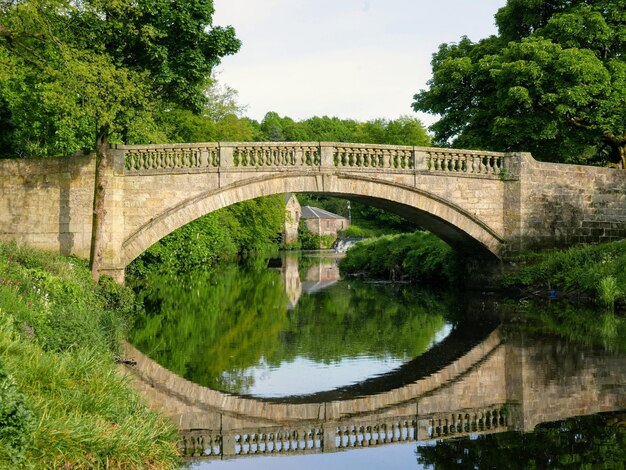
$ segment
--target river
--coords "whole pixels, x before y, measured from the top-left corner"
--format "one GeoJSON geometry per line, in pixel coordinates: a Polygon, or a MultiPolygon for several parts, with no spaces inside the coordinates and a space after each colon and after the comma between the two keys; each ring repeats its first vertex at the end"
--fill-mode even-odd
{"type": "Polygon", "coordinates": [[[509,468],[607,464],[611,468],[622,468],[626,463],[626,356],[618,340],[621,320],[598,313],[596,335],[578,319],[590,314],[570,306],[523,304],[524,317],[510,313],[520,309],[520,302],[505,302],[492,296],[467,296],[457,290],[432,290],[404,284],[386,284],[340,279],[336,258],[289,255],[271,261],[251,260],[246,267],[229,265],[212,274],[198,274],[182,278],[150,277],[140,294],[149,314],[136,324],[126,354],[138,363],[130,369],[147,399],[175,421],[182,433],[181,446],[194,468],[428,468],[436,467],[509,468]],[[552,307],[571,320],[565,335],[555,335],[548,319],[555,317],[552,307]]]}

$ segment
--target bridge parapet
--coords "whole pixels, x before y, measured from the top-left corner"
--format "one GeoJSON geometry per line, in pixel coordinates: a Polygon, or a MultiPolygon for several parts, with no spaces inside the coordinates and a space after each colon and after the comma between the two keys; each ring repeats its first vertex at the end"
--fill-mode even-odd
{"type": "Polygon", "coordinates": [[[519,173],[514,162],[516,155],[497,152],[407,146],[321,142],[220,142],[214,143],[140,145],[115,145],[116,149],[123,151],[125,173],[134,175],[164,173],[213,172],[233,170],[240,171],[251,171],[319,170],[415,173],[427,173],[495,179],[517,179],[519,173]]]}

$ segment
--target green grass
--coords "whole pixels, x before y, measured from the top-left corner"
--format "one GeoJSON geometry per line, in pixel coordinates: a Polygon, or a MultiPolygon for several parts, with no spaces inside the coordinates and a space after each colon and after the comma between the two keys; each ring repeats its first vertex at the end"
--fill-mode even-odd
{"type": "Polygon", "coordinates": [[[520,259],[521,265],[513,273],[503,280],[504,286],[524,286],[555,289],[565,292],[583,293],[600,301],[612,308],[613,303],[625,301],[626,291],[626,240],[601,244],[576,246],[568,249],[527,255],[520,259]]]}
{"type": "Polygon", "coordinates": [[[84,261],[21,248],[13,244],[0,244],[0,404],[0,429],[12,432],[0,432],[0,468],[60,468],[64,469],[101,468],[177,468],[176,432],[164,418],[148,409],[115,364],[114,355],[132,320],[134,298],[130,291],[110,281],[94,284],[84,261]]]}

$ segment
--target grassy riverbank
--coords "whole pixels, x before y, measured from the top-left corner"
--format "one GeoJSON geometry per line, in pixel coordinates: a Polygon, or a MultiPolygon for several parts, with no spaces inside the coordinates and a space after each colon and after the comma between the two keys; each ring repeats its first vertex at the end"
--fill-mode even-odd
{"type": "Polygon", "coordinates": [[[179,462],[176,447],[176,433],[166,420],[148,409],[118,370],[114,357],[132,319],[134,299],[130,290],[118,286],[111,281],[96,285],[91,279],[85,261],[58,256],[0,243],[0,468],[58,468],[67,469],[100,468],[176,468],[179,462]]]}
{"type": "MultiPolygon", "coordinates": [[[[525,292],[539,292],[554,291],[556,297],[597,302],[611,310],[617,308],[622,310],[626,302],[626,240],[611,243],[575,246],[568,249],[525,254],[506,265],[506,273],[499,282],[503,288],[518,288],[525,292]]],[[[429,283],[458,280],[462,271],[462,261],[452,248],[429,232],[417,232],[409,234],[383,236],[362,241],[349,250],[339,266],[345,274],[360,274],[370,278],[429,283]]]]}
{"type": "Polygon", "coordinates": [[[343,274],[360,274],[366,277],[394,281],[405,280],[424,283],[454,282],[458,279],[460,274],[461,262],[458,256],[450,246],[429,232],[417,231],[418,232],[395,235],[387,235],[361,241],[349,250],[345,258],[341,260],[340,267],[343,274]]]}
{"type": "Polygon", "coordinates": [[[553,290],[557,296],[583,297],[603,304],[611,310],[616,306],[622,307],[626,299],[626,239],[621,241],[601,244],[576,246],[563,250],[556,250],[530,254],[520,257],[511,267],[510,272],[501,280],[504,287],[519,287],[528,291],[537,290],[553,290]]]}

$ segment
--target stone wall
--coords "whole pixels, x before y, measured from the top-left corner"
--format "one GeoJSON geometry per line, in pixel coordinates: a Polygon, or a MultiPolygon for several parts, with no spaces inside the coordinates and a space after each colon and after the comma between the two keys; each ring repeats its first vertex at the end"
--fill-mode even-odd
{"type": "Polygon", "coordinates": [[[38,159],[0,159],[0,239],[7,241],[14,240],[22,244],[67,255],[72,254],[85,258],[89,258],[92,224],[94,177],[94,159],[91,155],[81,157],[38,159]]]}
{"type": "Polygon", "coordinates": [[[626,172],[617,169],[575,165],[545,163],[534,160],[530,154],[521,154],[520,177],[518,181],[508,183],[505,199],[505,215],[509,224],[507,252],[514,252],[570,246],[581,243],[594,243],[612,241],[626,238],[626,172]]]}

